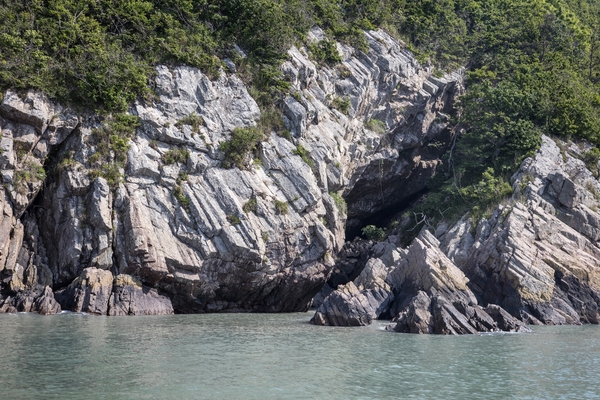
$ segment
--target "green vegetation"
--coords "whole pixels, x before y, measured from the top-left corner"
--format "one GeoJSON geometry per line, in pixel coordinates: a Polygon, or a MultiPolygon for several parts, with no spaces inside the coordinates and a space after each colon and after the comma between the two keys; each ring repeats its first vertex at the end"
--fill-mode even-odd
{"type": "MultiPolygon", "coordinates": [[[[442,219],[454,219],[471,210],[475,217],[483,215],[485,210],[512,192],[508,180],[523,159],[538,149],[541,133],[568,139],[575,138],[587,139],[596,146],[600,145],[600,4],[587,0],[501,0],[486,1],[460,0],[405,2],[398,31],[422,59],[430,58],[440,70],[467,65],[467,94],[460,99],[461,116],[458,127],[464,130],[444,160],[444,164],[430,184],[431,191],[415,212],[425,215],[420,224],[433,224],[442,219]]],[[[588,154],[588,162],[593,164],[594,154],[588,154]]]]}
{"type": "Polygon", "coordinates": [[[280,200],[275,200],[275,207],[277,212],[282,215],[288,214],[289,210],[289,206],[287,202],[279,201],[280,200]]]}
{"type": "Polygon", "coordinates": [[[169,165],[177,163],[185,163],[189,160],[190,154],[188,149],[183,147],[176,147],[169,150],[162,156],[162,160],[165,165],[169,165]]]}
{"type": "Polygon", "coordinates": [[[188,173],[184,172],[179,172],[178,176],[176,180],[176,184],[179,185],[184,182],[186,182],[189,180],[189,176],[188,173]]]}
{"type": "Polygon", "coordinates": [[[377,119],[372,118],[365,123],[365,127],[370,130],[374,132],[379,134],[383,134],[386,132],[387,128],[386,124],[382,121],[377,119]]]}
{"type": "Polygon", "coordinates": [[[22,164],[20,169],[15,172],[14,181],[14,186],[17,192],[23,194],[27,193],[28,189],[28,184],[33,183],[38,183],[42,181],[46,178],[46,172],[43,167],[43,166],[38,163],[37,160],[32,159],[27,161],[22,164]]]}
{"type": "MultiPolygon", "coordinates": [[[[94,157],[99,171],[109,176],[124,163],[131,128],[137,121],[121,114],[135,98],[151,98],[148,82],[156,64],[196,66],[214,78],[222,64],[220,60],[230,56],[264,115],[256,128],[233,131],[231,140],[221,145],[225,167],[245,167],[247,156],[272,132],[289,138],[281,119],[278,102],[291,90],[279,68],[291,44],[306,44],[307,32],[315,25],[325,30],[325,41],[308,46],[312,57],[320,63],[335,65],[340,77],[348,77],[350,72],[340,66],[335,41],[346,42],[360,51],[367,51],[363,30],[381,27],[404,41],[420,60],[434,63],[436,76],[461,65],[467,68],[467,92],[460,102],[460,119],[455,121],[463,132],[450,150],[430,187],[430,193],[420,208],[430,221],[454,217],[473,208],[484,209],[508,192],[508,179],[519,163],[539,146],[541,134],[584,139],[600,147],[600,4],[591,0],[198,0],[80,0],[27,1],[5,0],[0,5],[0,90],[35,88],[64,101],[97,110],[108,116],[103,127],[95,132],[99,154],[94,157]],[[245,59],[233,48],[236,43],[247,53],[245,59]],[[116,164],[110,172],[104,164],[116,164]]],[[[349,99],[336,97],[330,104],[345,114],[350,111],[349,99]]],[[[180,122],[198,130],[202,122],[193,114],[180,122]]],[[[164,161],[171,164],[186,159],[171,153],[164,161]]],[[[587,163],[593,163],[596,154],[587,154],[587,163]]],[[[377,121],[369,129],[379,131],[377,121]]]]}
{"type": "Polygon", "coordinates": [[[335,97],[331,102],[331,106],[344,114],[348,115],[350,110],[350,106],[351,106],[349,98],[345,97],[335,97]]]}
{"type": "Polygon", "coordinates": [[[258,144],[264,137],[262,133],[255,127],[251,127],[249,128],[237,128],[232,131],[232,135],[230,140],[220,144],[219,149],[225,154],[224,159],[222,164],[224,168],[228,168],[237,167],[241,169],[245,168],[248,156],[257,148],[258,144]]]}
{"type": "Polygon", "coordinates": [[[221,58],[230,57],[237,63],[240,74],[257,91],[259,104],[270,104],[289,88],[278,67],[289,47],[296,42],[305,40],[307,31],[317,24],[325,29],[329,39],[313,47],[316,57],[326,62],[336,62],[339,58],[333,40],[341,40],[363,49],[367,45],[360,29],[372,28],[394,19],[397,12],[391,12],[402,2],[377,0],[199,0],[138,0],[126,1],[104,0],[55,0],[48,2],[7,0],[0,3],[0,19],[3,23],[0,29],[0,92],[10,88],[21,89],[36,88],[63,101],[109,112],[124,111],[134,99],[151,95],[147,83],[153,72],[153,66],[161,63],[169,65],[183,64],[198,67],[210,76],[216,76],[221,65],[221,58]],[[235,42],[249,55],[243,60],[233,48],[235,42]]]}
{"type": "Polygon", "coordinates": [[[599,171],[598,166],[598,162],[600,162],[600,149],[594,147],[587,151],[583,153],[583,160],[588,168],[594,175],[597,179],[599,171]]]}
{"type": "Polygon", "coordinates": [[[189,210],[190,203],[190,199],[185,195],[181,186],[180,185],[176,185],[173,190],[173,195],[180,205],[187,210],[189,210]]]}
{"type": "Polygon", "coordinates": [[[227,215],[227,219],[230,223],[232,225],[237,225],[241,224],[241,221],[239,217],[235,215],[227,215]]]}
{"type": "Polygon", "coordinates": [[[94,178],[100,177],[104,178],[112,189],[115,189],[123,180],[123,175],[121,172],[122,165],[119,163],[112,162],[110,163],[104,163],[101,167],[90,170],[89,175],[91,179],[96,179],[94,178]]]}
{"type": "Polygon", "coordinates": [[[256,197],[251,197],[248,202],[245,203],[243,207],[243,211],[246,213],[252,212],[256,213],[257,209],[258,206],[256,197]]]}
{"type": "Polygon", "coordinates": [[[194,133],[198,133],[200,131],[200,127],[204,124],[204,119],[193,112],[191,114],[179,120],[175,125],[176,127],[181,128],[185,125],[189,125],[194,133]]]}
{"type": "Polygon", "coordinates": [[[340,213],[341,214],[346,215],[347,213],[347,204],[344,198],[339,194],[335,192],[329,192],[330,196],[332,197],[337,208],[340,213]]]}
{"type": "Polygon", "coordinates": [[[367,225],[366,227],[362,228],[362,234],[369,240],[375,241],[377,242],[382,241],[385,237],[385,231],[381,228],[379,228],[374,225],[367,225]]]}
{"type": "Polygon", "coordinates": [[[123,177],[120,171],[124,168],[127,160],[127,153],[130,147],[130,139],[134,134],[136,129],[140,123],[137,116],[125,114],[113,114],[105,116],[101,126],[91,132],[95,141],[96,151],[90,158],[93,167],[89,174],[92,179],[100,176],[106,179],[110,186],[114,188],[121,182],[123,177]]]}
{"type": "Polygon", "coordinates": [[[341,55],[339,53],[337,49],[335,41],[327,40],[327,39],[316,43],[312,43],[307,47],[311,55],[317,62],[332,65],[334,65],[342,61],[341,55]]]}
{"type": "Polygon", "coordinates": [[[316,172],[316,166],[314,162],[310,157],[308,150],[303,147],[302,145],[298,145],[296,149],[292,152],[296,155],[300,156],[305,163],[310,167],[313,172],[316,172]]]}

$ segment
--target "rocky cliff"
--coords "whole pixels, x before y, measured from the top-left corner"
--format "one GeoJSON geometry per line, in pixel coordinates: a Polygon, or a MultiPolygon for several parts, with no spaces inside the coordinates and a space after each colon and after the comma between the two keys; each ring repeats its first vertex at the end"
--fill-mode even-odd
{"type": "MultiPolygon", "coordinates": [[[[224,168],[221,144],[230,140],[235,129],[255,126],[262,113],[228,60],[228,70],[212,81],[195,68],[158,66],[153,88],[156,96],[137,103],[128,111],[141,122],[128,140],[94,113],[66,108],[37,93],[6,92],[0,106],[0,168],[3,187],[0,196],[0,310],[55,313],[63,309],[106,315],[166,314],[176,312],[260,311],[277,312],[305,310],[330,276],[348,233],[353,236],[367,219],[401,205],[423,189],[454,135],[450,122],[455,97],[461,92],[461,74],[436,78],[393,38],[381,31],[366,32],[369,51],[364,53],[338,43],[343,62],[334,67],[312,63],[305,49],[292,48],[282,70],[294,89],[283,103],[284,120],[291,134],[288,138],[270,134],[252,154],[240,154],[247,168],[224,168]]],[[[372,289],[373,304],[388,308],[390,287],[378,278],[380,290],[372,289]]],[[[323,40],[322,31],[312,30],[310,41],[323,40]]],[[[350,296],[368,283],[349,289],[350,296]]]]}
{"type": "Polygon", "coordinates": [[[371,248],[361,275],[355,280],[339,287],[323,301],[312,321],[317,324],[340,325],[364,325],[379,317],[392,317],[395,322],[389,329],[402,332],[455,334],[498,330],[525,331],[524,324],[566,324],[599,323],[600,287],[598,277],[599,271],[600,186],[597,179],[583,161],[586,147],[542,137],[542,145],[535,157],[526,159],[513,177],[514,194],[491,212],[490,216],[475,223],[468,215],[452,226],[445,224],[439,225],[434,234],[424,229],[407,249],[398,246],[398,238],[393,236],[371,248]]]}

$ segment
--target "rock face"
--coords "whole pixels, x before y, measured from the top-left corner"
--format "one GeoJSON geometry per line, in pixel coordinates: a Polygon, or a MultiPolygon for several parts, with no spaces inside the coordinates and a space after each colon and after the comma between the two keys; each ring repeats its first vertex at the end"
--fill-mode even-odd
{"type": "MultiPolygon", "coordinates": [[[[583,151],[577,146],[559,142],[560,147],[548,137],[543,137],[541,148],[535,158],[525,160],[518,173],[513,177],[515,194],[509,203],[498,208],[489,219],[478,222],[475,235],[463,230],[463,236],[470,235],[471,247],[459,264],[470,278],[473,291],[483,302],[497,304],[514,316],[530,324],[560,324],[599,323],[600,291],[600,250],[598,246],[600,219],[598,212],[600,185],[581,159],[583,151]]],[[[452,246],[459,228],[455,228],[441,235],[442,248],[452,246]]]]}
{"type": "Polygon", "coordinates": [[[317,310],[311,322],[320,325],[368,325],[375,319],[384,316],[394,316],[395,325],[391,325],[388,329],[406,333],[465,334],[502,330],[523,332],[528,330],[522,323],[495,305],[489,305],[490,313],[480,306],[477,299],[468,286],[469,280],[465,275],[440,249],[440,242],[429,231],[423,231],[406,250],[398,249],[390,242],[379,244],[375,250],[381,253],[379,257],[370,258],[362,273],[355,281],[339,287],[328,296],[317,310]],[[362,290],[356,288],[356,282],[362,290]]]}
{"type": "MultiPolygon", "coordinates": [[[[436,236],[424,230],[407,249],[396,247],[396,238],[392,237],[376,246],[395,249],[401,257],[382,256],[372,249],[367,264],[380,259],[388,273],[381,275],[395,299],[386,310],[367,305],[358,311],[363,315],[369,315],[371,319],[392,316],[396,323],[388,328],[399,332],[453,334],[493,331],[526,331],[524,324],[564,324],[599,323],[600,295],[599,277],[600,269],[599,229],[600,225],[600,184],[581,159],[585,148],[542,137],[542,145],[536,156],[525,160],[513,179],[514,195],[494,211],[489,219],[481,219],[474,228],[470,217],[466,216],[452,226],[441,224],[436,231],[436,236]]],[[[315,315],[314,323],[344,324],[344,317],[335,313],[349,304],[367,304],[362,301],[363,291],[355,291],[342,297],[345,287],[339,287],[325,299],[315,315]],[[335,301],[335,307],[323,307],[335,301]]],[[[357,311],[351,308],[349,317],[354,318],[357,311]]],[[[368,324],[370,320],[363,318],[361,322],[368,324]]]]}
{"type": "MultiPolygon", "coordinates": [[[[244,161],[248,169],[223,169],[220,144],[230,139],[233,129],[255,126],[261,112],[237,75],[224,72],[213,82],[195,68],[158,66],[154,86],[157,95],[152,103],[136,103],[129,113],[138,117],[141,124],[125,145],[111,136],[102,143],[102,122],[97,115],[74,113],[35,93],[6,93],[0,106],[0,168],[3,187],[0,196],[0,297],[3,311],[32,310],[37,302],[52,310],[46,287],[53,288],[63,309],[109,315],[167,314],[176,312],[260,311],[273,312],[305,310],[330,276],[338,253],[344,244],[346,217],[350,231],[363,218],[398,202],[423,189],[453,135],[448,119],[455,96],[461,92],[461,74],[434,79],[431,68],[423,68],[397,41],[381,31],[365,32],[370,51],[362,54],[345,45],[337,45],[344,61],[336,67],[318,66],[308,59],[306,49],[292,48],[282,70],[292,84],[293,95],[283,100],[284,120],[292,134],[291,140],[271,134],[244,161]],[[120,164],[116,147],[127,148],[126,161],[120,164]],[[348,211],[333,199],[342,193],[348,202],[348,211]]],[[[369,304],[387,304],[381,288],[365,284],[356,288],[367,295],[369,304]]],[[[309,39],[318,41],[323,32],[314,29],[309,39]]]]}

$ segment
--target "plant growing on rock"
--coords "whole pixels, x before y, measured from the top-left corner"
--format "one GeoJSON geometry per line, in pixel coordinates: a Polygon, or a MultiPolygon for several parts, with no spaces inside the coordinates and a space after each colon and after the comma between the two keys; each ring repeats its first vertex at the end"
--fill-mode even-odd
{"type": "Polygon", "coordinates": [[[387,128],[386,124],[382,121],[374,118],[370,118],[365,125],[366,128],[378,134],[383,134],[386,132],[387,128]]]}
{"type": "Polygon", "coordinates": [[[350,101],[348,97],[342,97],[336,96],[331,102],[331,106],[344,114],[348,115],[350,110],[350,105],[351,107],[350,101]]]}
{"type": "Polygon", "coordinates": [[[280,200],[275,200],[275,206],[277,213],[283,215],[288,214],[289,210],[289,206],[287,202],[279,201],[280,200]]]}
{"type": "Polygon", "coordinates": [[[176,147],[169,150],[162,156],[162,160],[165,165],[169,165],[177,163],[187,163],[190,157],[190,153],[188,149],[184,147],[176,147]]]}
{"type": "Polygon", "coordinates": [[[597,147],[593,147],[588,151],[584,152],[583,156],[583,160],[588,168],[597,179],[599,174],[598,164],[600,161],[600,151],[597,147]]]}
{"type": "Polygon", "coordinates": [[[330,192],[330,195],[334,201],[335,204],[340,214],[345,215],[347,214],[347,204],[344,198],[339,194],[335,192],[330,192]]]}
{"type": "Polygon", "coordinates": [[[185,195],[181,186],[180,185],[176,185],[173,190],[173,195],[178,202],[183,207],[187,210],[189,210],[190,204],[190,199],[185,195]]]}
{"type": "Polygon", "coordinates": [[[232,135],[230,140],[220,144],[219,148],[224,154],[224,159],[222,164],[224,168],[228,168],[237,167],[241,169],[245,168],[246,164],[246,160],[251,152],[255,150],[260,140],[262,140],[263,136],[256,127],[251,127],[249,128],[237,128],[232,131],[232,135]]]}
{"type": "Polygon", "coordinates": [[[200,116],[192,112],[192,113],[185,117],[184,117],[177,121],[175,125],[176,127],[181,128],[185,125],[189,125],[192,129],[193,132],[197,133],[200,131],[200,127],[204,124],[204,119],[200,116]]]}
{"type": "Polygon", "coordinates": [[[231,224],[235,226],[241,224],[241,221],[239,217],[235,215],[227,215],[227,219],[230,223],[231,224]]]}
{"type": "Polygon", "coordinates": [[[338,50],[335,42],[327,39],[318,42],[310,44],[308,47],[309,52],[314,60],[321,64],[325,64],[334,65],[342,61],[342,58],[338,50]]]}
{"type": "Polygon", "coordinates": [[[257,209],[257,198],[253,196],[252,198],[245,203],[243,207],[243,211],[246,213],[252,212],[256,213],[257,209]]]}
{"type": "Polygon", "coordinates": [[[107,182],[111,189],[115,189],[123,180],[124,176],[121,172],[122,166],[118,163],[108,163],[101,166],[101,167],[90,170],[89,175],[92,180],[98,177],[103,177],[107,182]]]}
{"type": "Polygon", "coordinates": [[[316,170],[316,166],[314,162],[310,157],[308,150],[303,147],[303,146],[299,144],[295,150],[294,149],[293,154],[300,156],[302,159],[311,169],[314,173],[316,170]]]}
{"type": "Polygon", "coordinates": [[[361,229],[363,235],[369,240],[375,241],[377,242],[382,241],[385,237],[385,231],[381,228],[379,228],[374,225],[368,225],[361,229]]]}
{"type": "Polygon", "coordinates": [[[39,164],[36,160],[28,160],[21,165],[19,169],[15,172],[14,179],[14,184],[17,192],[23,194],[27,193],[28,189],[27,190],[28,184],[34,184],[38,183],[42,181],[46,178],[46,172],[43,166],[39,164]]]}

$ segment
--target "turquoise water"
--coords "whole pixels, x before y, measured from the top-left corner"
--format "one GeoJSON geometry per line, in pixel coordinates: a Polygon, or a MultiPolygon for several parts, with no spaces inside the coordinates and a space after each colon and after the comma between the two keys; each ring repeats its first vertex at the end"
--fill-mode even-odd
{"type": "Polygon", "coordinates": [[[307,324],[312,314],[265,315],[261,314],[179,315],[159,317],[98,317],[75,314],[48,316],[22,314],[18,315],[0,315],[0,398],[5,399],[297,399],[469,398],[600,398],[600,326],[566,327],[534,327],[534,334],[498,334],[452,337],[399,334],[382,331],[383,323],[363,328],[340,328],[318,327],[307,324]]]}

